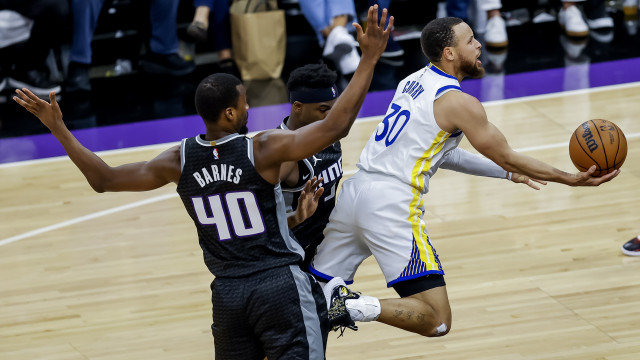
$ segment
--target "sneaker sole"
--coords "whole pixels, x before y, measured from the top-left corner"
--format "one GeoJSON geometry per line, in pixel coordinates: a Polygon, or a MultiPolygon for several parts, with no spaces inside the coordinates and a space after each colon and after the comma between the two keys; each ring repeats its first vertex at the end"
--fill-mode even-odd
{"type": "Polygon", "coordinates": [[[48,89],[36,87],[30,84],[19,81],[9,77],[8,81],[9,85],[15,88],[26,88],[33,92],[35,95],[42,96],[48,96],[51,91],[54,91],[58,95],[61,91],[61,86],[56,86],[48,89]]]}
{"type": "Polygon", "coordinates": [[[622,253],[628,256],[640,256],[640,251],[629,251],[622,247],[622,253]]]}
{"type": "Polygon", "coordinates": [[[349,53],[352,51],[352,46],[348,44],[342,43],[344,44],[339,44],[335,46],[334,51],[330,54],[324,56],[337,64],[339,63],[340,58],[349,53]]]}
{"type": "Polygon", "coordinates": [[[404,55],[405,52],[402,50],[396,50],[398,51],[389,52],[385,52],[380,56],[385,58],[396,57],[404,55]]]}
{"type": "Polygon", "coordinates": [[[503,48],[508,46],[508,39],[507,41],[501,42],[486,42],[486,46],[488,47],[495,48],[503,48]]]}

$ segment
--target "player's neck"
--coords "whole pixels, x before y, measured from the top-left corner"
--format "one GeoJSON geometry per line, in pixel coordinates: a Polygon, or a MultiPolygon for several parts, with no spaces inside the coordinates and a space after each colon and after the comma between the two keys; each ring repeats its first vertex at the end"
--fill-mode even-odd
{"type": "Polygon", "coordinates": [[[461,82],[465,76],[463,74],[456,72],[454,66],[452,62],[446,62],[443,61],[439,62],[432,62],[432,65],[436,67],[440,70],[447,74],[455,77],[458,81],[459,82],[461,82]]]}
{"type": "Polygon", "coordinates": [[[291,130],[296,130],[301,127],[304,126],[300,120],[296,118],[296,116],[292,113],[291,113],[288,118],[286,124],[287,128],[291,130]]]}

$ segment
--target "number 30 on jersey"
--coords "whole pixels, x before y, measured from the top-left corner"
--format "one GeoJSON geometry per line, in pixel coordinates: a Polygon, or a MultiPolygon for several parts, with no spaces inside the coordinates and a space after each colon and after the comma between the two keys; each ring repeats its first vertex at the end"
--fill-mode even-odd
{"type": "Polygon", "coordinates": [[[383,127],[381,131],[375,133],[375,141],[380,141],[384,139],[385,144],[387,147],[393,144],[410,119],[410,110],[403,110],[402,107],[394,103],[391,103],[390,107],[391,112],[387,115],[385,117],[382,122],[383,127]],[[397,130],[396,129],[397,123],[402,123],[397,130]]]}

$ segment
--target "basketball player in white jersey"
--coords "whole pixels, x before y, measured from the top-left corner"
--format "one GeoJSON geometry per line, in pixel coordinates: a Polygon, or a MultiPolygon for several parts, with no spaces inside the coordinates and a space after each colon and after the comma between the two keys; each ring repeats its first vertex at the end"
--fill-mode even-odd
{"type": "Polygon", "coordinates": [[[327,226],[324,240],[320,245],[309,269],[319,279],[330,282],[324,287],[325,297],[343,288],[344,282],[351,283],[356,270],[363,260],[374,254],[386,279],[388,287],[393,287],[401,298],[381,299],[344,292],[346,306],[355,321],[378,321],[426,336],[446,335],[451,327],[451,313],[442,268],[423,221],[424,210],[422,196],[429,190],[429,180],[440,167],[469,174],[507,179],[538,189],[538,185],[551,181],[573,186],[597,186],[618,176],[618,170],[602,177],[592,177],[595,166],[584,172],[572,174],[561,171],[545,163],[513,151],[500,131],[488,120],[482,104],[475,98],[461,91],[459,83],[466,76],[480,77],[485,72],[480,61],[481,47],[469,26],[457,18],[442,18],[431,21],[422,31],[421,45],[431,63],[401,81],[385,116],[368,141],[357,164],[359,171],[345,182],[327,226]],[[457,148],[464,135],[485,158],[457,148]]]}

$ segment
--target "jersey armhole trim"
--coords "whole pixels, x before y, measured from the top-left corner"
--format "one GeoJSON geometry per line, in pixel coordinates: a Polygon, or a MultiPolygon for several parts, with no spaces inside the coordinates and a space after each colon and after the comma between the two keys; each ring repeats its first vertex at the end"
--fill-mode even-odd
{"type": "Polygon", "coordinates": [[[181,141],[180,151],[181,167],[181,172],[183,171],[186,160],[185,155],[186,157],[186,153],[185,149],[187,140],[186,138],[181,141]]]}
{"type": "Polygon", "coordinates": [[[460,87],[455,85],[447,85],[438,89],[436,93],[434,101],[435,100],[436,100],[444,94],[449,91],[454,90],[458,91],[462,91],[460,87]]]}

